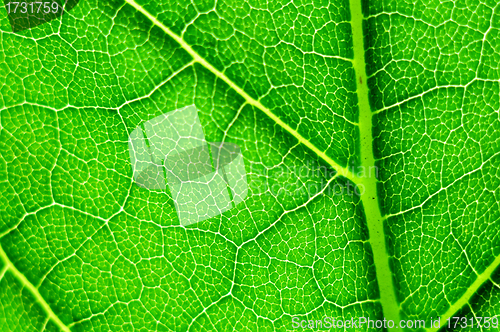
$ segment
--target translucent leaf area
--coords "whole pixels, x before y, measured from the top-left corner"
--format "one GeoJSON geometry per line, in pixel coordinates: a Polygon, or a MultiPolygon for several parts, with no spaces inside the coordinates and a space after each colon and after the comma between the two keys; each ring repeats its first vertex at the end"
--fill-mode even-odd
{"type": "Polygon", "coordinates": [[[392,0],[288,1],[87,0],[70,2],[68,10],[20,30],[14,27],[6,4],[0,14],[0,331],[272,331],[321,330],[315,323],[328,317],[344,321],[366,318],[376,321],[393,320],[395,327],[355,326],[352,331],[427,332],[497,331],[500,312],[500,4],[495,0],[392,0]],[[401,322],[425,320],[425,326],[400,326],[401,322]],[[490,327],[477,325],[478,318],[490,318],[490,327]],[[456,316],[469,323],[448,325],[456,316]],[[429,324],[440,319],[440,327],[429,324]]]}

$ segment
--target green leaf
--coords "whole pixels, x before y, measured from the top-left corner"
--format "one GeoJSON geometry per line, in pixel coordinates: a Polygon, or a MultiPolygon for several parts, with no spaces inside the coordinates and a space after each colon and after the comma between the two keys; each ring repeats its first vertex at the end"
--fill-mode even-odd
{"type": "MultiPolygon", "coordinates": [[[[387,331],[438,331],[430,322],[440,319],[444,331],[477,331],[478,317],[490,317],[490,330],[500,313],[500,125],[500,5],[494,1],[308,1],[211,1],[84,0],[60,17],[28,30],[13,33],[6,10],[0,11],[0,153],[0,331],[283,331],[328,317],[338,320],[392,320],[396,324],[387,331]],[[243,201],[218,215],[185,227],[180,223],[172,189],[149,189],[135,181],[128,140],[131,133],[159,116],[194,104],[206,141],[227,143],[242,149],[248,191],[243,201]],[[400,328],[400,320],[425,321],[425,328],[400,328]],[[465,319],[469,325],[454,324],[453,316],[465,319]]],[[[359,323],[356,331],[378,330],[359,323]]]]}

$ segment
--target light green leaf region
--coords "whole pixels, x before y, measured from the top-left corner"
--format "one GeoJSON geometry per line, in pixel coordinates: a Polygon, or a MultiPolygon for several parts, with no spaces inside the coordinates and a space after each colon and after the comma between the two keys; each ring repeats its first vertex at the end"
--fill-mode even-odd
{"type": "MultiPolygon", "coordinates": [[[[19,33],[12,33],[5,9],[0,10],[0,331],[294,331],[293,319],[306,320],[368,318],[426,320],[441,318],[443,325],[449,317],[498,317],[500,313],[500,114],[500,5],[495,1],[276,1],[110,1],[81,1],[61,18],[19,33]],[[249,190],[244,202],[219,215],[187,227],[181,226],[170,190],[149,190],[134,183],[128,141],[130,132],[159,115],[195,104],[207,142],[229,142],[241,147],[249,190]]],[[[457,326],[446,331],[478,331],[474,328],[457,326]]],[[[437,331],[427,323],[426,328],[406,330],[437,331]]],[[[365,325],[355,331],[379,330],[365,325]]],[[[388,331],[402,331],[397,325],[388,331]]]]}

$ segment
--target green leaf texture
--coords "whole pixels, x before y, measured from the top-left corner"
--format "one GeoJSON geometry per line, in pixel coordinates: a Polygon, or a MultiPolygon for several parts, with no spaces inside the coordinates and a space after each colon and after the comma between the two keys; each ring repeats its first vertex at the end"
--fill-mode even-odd
{"type": "MultiPolygon", "coordinates": [[[[29,30],[13,34],[5,9],[0,10],[0,331],[293,331],[293,317],[314,321],[327,316],[347,320],[353,318],[443,320],[453,317],[497,317],[500,313],[500,77],[500,4],[495,0],[381,0],[205,1],[171,0],[84,0],[62,17],[29,30]],[[186,227],[181,226],[169,190],[148,190],[134,183],[128,145],[129,133],[155,116],[195,104],[207,141],[237,143],[244,157],[249,191],[244,202],[216,217],[186,227]]],[[[479,331],[458,326],[441,331],[479,331]]],[[[437,331],[429,327],[407,331],[437,331]]],[[[365,326],[355,331],[379,330],[365,326]]],[[[387,331],[403,331],[397,326],[387,331]]]]}

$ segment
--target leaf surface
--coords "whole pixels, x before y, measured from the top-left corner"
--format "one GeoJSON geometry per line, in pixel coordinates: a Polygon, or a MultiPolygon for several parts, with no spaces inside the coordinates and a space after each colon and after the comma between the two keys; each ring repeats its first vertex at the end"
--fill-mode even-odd
{"type": "MultiPolygon", "coordinates": [[[[13,34],[5,10],[0,13],[2,97],[0,101],[0,331],[81,331],[292,330],[295,316],[303,320],[360,318],[426,320],[426,331],[435,331],[428,322],[441,316],[442,325],[449,317],[498,317],[500,292],[500,174],[496,166],[500,163],[500,6],[495,1],[337,2],[208,1],[204,2],[130,0],[124,1],[82,1],[58,20],[13,34]],[[217,216],[187,227],[180,225],[174,200],[168,190],[150,190],[134,183],[128,143],[130,133],[161,114],[195,104],[207,142],[229,142],[241,147],[249,190],[244,202],[217,216]]],[[[457,326],[449,331],[472,330],[457,326]]]]}

